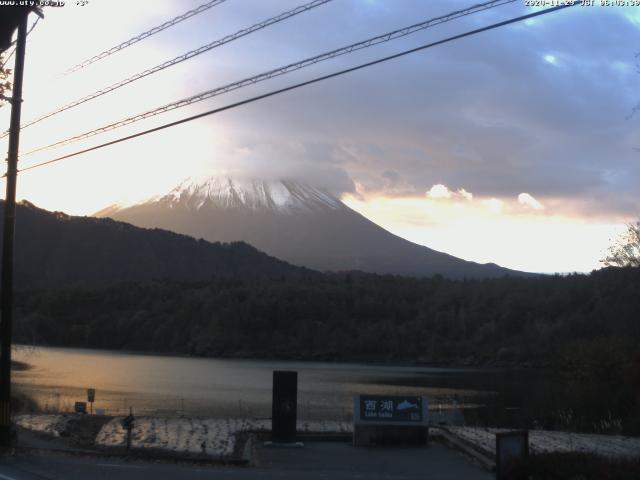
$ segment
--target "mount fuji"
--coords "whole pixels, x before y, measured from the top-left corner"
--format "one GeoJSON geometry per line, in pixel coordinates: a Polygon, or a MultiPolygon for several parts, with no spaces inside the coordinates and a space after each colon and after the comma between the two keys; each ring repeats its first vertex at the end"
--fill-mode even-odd
{"type": "Polygon", "coordinates": [[[408,241],[387,231],[353,210],[327,191],[294,181],[286,180],[271,181],[222,177],[209,177],[202,179],[187,179],[169,192],[132,206],[113,205],[96,213],[97,217],[109,217],[141,227],[165,229],[214,242],[244,241],[271,255],[291,263],[323,271],[339,271],[358,270],[368,272],[422,277],[438,274],[448,278],[489,278],[507,275],[528,275],[492,264],[480,264],[460,259],[408,241]]]}

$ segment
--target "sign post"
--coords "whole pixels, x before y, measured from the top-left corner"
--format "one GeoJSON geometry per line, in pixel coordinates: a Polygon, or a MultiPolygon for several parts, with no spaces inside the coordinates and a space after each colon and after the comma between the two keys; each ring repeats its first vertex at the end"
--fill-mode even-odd
{"type": "Polygon", "coordinates": [[[132,432],[134,425],[135,419],[132,412],[132,408],[130,408],[129,415],[122,420],[122,427],[127,430],[126,443],[126,448],[127,454],[130,450],[131,446],[131,440],[132,432]]]}
{"type": "Polygon", "coordinates": [[[90,406],[90,413],[93,414],[93,404],[95,400],[95,389],[91,388],[90,387],[87,391],[87,401],[89,402],[90,406]]]}
{"type": "Polygon", "coordinates": [[[396,396],[374,395],[359,395],[354,397],[354,431],[353,442],[355,446],[370,446],[380,444],[426,444],[428,440],[428,398],[424,396],[396,396]]]}

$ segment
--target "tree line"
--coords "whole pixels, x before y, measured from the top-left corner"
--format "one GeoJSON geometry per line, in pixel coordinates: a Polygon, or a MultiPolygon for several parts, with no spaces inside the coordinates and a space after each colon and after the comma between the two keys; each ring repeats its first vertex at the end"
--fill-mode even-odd
{"type": "Polygon", "coordinates": [[[16,341],[52,345],[166,352],[205,356],[234,356],[403,361],[432,363],[550,365],[563,351],[581,342],[602,339],[618,344],[622,352],[634,351],[640,339],[640,321],[636,318],[640,308],[640,270],[636,268],[610,268],[583,275],[453,281],[439,277],[419,279],[358,273],[332,274],[303,279],[249,280],[220,278],[204,283],[161,281],[122,284],[103,289],[72,289],[19,292],[16,299],[16,341]]]}

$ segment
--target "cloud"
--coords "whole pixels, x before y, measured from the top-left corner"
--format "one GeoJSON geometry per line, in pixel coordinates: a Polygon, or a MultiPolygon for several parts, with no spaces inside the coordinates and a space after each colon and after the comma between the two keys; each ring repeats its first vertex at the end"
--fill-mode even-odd
{"type": "Polygon", "coordinates": [[[472,193],[467,191],[463,188],[460,188],[457,193],[463,198],[469,201],[470,201],[473,199],[473,195],[472,193]]]}
{"type": "Polygon", "coordinates": [[[220,142],[217,148],[217,160],[211,170],[222,172],[226,175],[270,180],[281,179],[292,179],[325,189],[336,195],[355,191],[354,183],[342,166],[346,152],[342,149],[323,142],[297,140],[285,142],[258,135],[245,135],[234,138],[231,142],[220,142]]]}
{"type": "Polygon", "coordinates": [[[425,194],[430,198],[435,199],[448,199],[452,197],[452,193],[445,185],[441,184],[436,184],[431,187],[429,191],[425,194]]]}
{"type": "MultiPolygon", "coordinates": [[[[633,68],[635,50],[630,43],[615,40],[635,38],[637,31],[622,13],[599,9],[571,9],[541,18],[535,25],[522,24],[474,37],[473,42],[460,41],[330,81],[293,93],[285,98],[250,108],[251,115],[240,116],[255,129],[267,129],[276,136],[314,136],[349,151],[341,166],[351,179],[360,183],[366,191],[383,191],[398,196],[429,191],[435,185],[463,185],[477,197],[514,198],[523,192],[534,191],[543,198],[565,198],[580,206],[580,215],[616,215],[633,213],[631,198],[640,203],[640,193],[635,186],[640,180],[635,132],[639,118],[629,122],[625,118],[636,101],[639,77],[633,68]],[[401,188],[383,174],[393,170],[404,180],[401,188]],[[561,62],[563,68],[552,68],[548,61],[561,62]]],[[[362,36],[407,23],[409,12],[399,2],[387,5],[384,18],[366,12],[366,25],[340,18],[341,25],[353,27],[362,36]]],[[[399,42],[383,45],[317,68],[324,73],[421,43],[423,38],[409,37],[399,42]]],[[[437,32],[425,32],[424,37],[436,39],[469,26],[518,13],[515,5],[443,27],[437,32]]],[[[412,16],[426,17],[446,11],[445,4],[426,2],[412,16]]],[[[350,31],[339,27],[333,44],[338,47],[350,31]]],[[[326,42],[317,38],[319,44],[300,43],[317,52],[326,42]]]]}
{"type": "MultiPolygon", "coordinates": [[[[105,157],[175,166],[177,180],[198,173],[195,168],[244,173],[248,175],[296,177],[339,193],[351,192],[356,182],[363,192],[380,192],[393,197],[422,196],[436,185],[446,187],[450,200],[499,199],[509,205],[522,192],[533,192],[544,201],[546,216],[570,207],[572,215],[637,216],[640,176],[638,116],[626,119],[637,100],[640,77],[636,71],[637,9],[574,8],[453,42],[231,110],[105,150],[105,157]],[[215,137],[215,147],[200,148],[204,140],[190,141],[215,137]],[[560,69],[547,64],[552,55],[560,69]],[[188,141],[179,142],[180,131],[188,141]]],[[[375,9],[362,2],[333,2],[161,72],[25,130],[20,145],[28,149],[212,88],[466,6],[465,0],[435,2],[374,2],[375,9]]],[[[198,46],[279,13],[280,2],[245,0],[242,9],[228,3],[173,27],[172,34],[160,34],[57,83],[43,82],[42,78],[184,10],[179,4],[164,1],[150,18],[137,12],[115,30],[101,29],[99,35],[83,35],[88,40],[51,58],[50,38],[67,38],[75,25],[94,31],[104,10],[97,1],[82,9],[83,22],[54,10],[29,37],[29,73],[25,79],[25,120],[198,46]]],[[[96,137],[94,143],[225,105],[374,59],[528,11],[519,1],[266,81],[114,132],[112,136],[96,137]]],[[[26,199],[34,195],[53,200],[64,193],[79,198],[83,176],[71,175],[50,191],[23,188],[26,199]]],[[[93,174],[100,178],[109,173],[114,161],[94,162],[93,174]]],[[[151,185],[155,179],[141,174],[130,188],[135,192],[137,184],[151,185]]],[[[7,123],[9,109],[1,109],[0,119],[7,123]]],[[[109,192],[115,202],[122,191],[109,192]]],[[[73,148],[94,145],[90,140],[73,148]]]]}
{"type": "Polygon", "coordinates": [[[528,208],[535,210],[543,210],[544,206],[537,200],[531,195],[525,192],[518,194],[517,200],[519,204],[528,208]]]}
{"type": "Polygon", "coordinates": [[[469,201],[473,201],[473,194],[462,188],[459,189],[455,192],[449,189],[446,185],[442,184],[434,184],[426,193],[426,197],[437,200],[442,199],[452,199],[459,200],[461,199],[469,201]]]}

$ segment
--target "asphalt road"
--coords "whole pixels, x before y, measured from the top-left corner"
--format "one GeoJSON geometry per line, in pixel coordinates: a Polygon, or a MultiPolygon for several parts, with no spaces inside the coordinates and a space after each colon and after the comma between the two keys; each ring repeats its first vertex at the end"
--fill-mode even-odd
{"type": "Polygon", "coordinates": [[[495,476],[480,469],[460,454],[438,443],[433,443],[427,448],[357,448],[345,443],[307,443],[303,448],[257,448],[257,466],[247,467],[207,466],[187,464],[155,463],[42,453],[28,454],[20,453],[14,456],[0,458],[0,480],[53,480],[106,479],[129,480],[151,479],[158,480],[181,479],[220,479],[243,480],[253,479],[276,480],[302,479],[321,480],[327,479],[346,480],[360,479],[385,480],[491,480],[495,476]]]}

